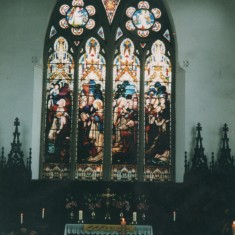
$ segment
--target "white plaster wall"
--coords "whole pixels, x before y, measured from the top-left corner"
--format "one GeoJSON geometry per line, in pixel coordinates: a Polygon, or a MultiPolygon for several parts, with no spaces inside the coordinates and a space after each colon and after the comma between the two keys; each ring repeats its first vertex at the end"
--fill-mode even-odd
{"type": "MultiPolygon", "coordinates": [[[[211,152],[218,153],[221,136],[221,129],[225,121],[229,126],[230,130],[229,134],[232,153],[235,154],[235,107],[234,103],[235,97],[235,47],[234,42],[235,32],[233,28],[235,4],[234,0],[165,0],[171,14],[176,34],[178,64],[177,68],[176,131],[176,182],[181,182],[183,178],[183,171],[184,151],[193,152],[193,147],[196,123],[201,122],[203,129],[202,133],[206,156],[210,156],[211,152]],[[185,66],[185,60],[189,63],[188,67],[185,66]]],[[[42,64],[43,50],[46,30],[52,10],[56,0],[1,0],[0,15],[0,79],[1,83],[0,102],[0,147],[4,146],[7,155],[10,150],[10,144],[13,138],[12,134],[14,130],[13,123],[16,116],[21,120],[20,130],[21,134],[20,138],[23,145],[23,150],[27,156],[29,147],[33,147],[33,178],[38,178],[38,144],[40,119],[35,112],[40,112],[40,104],[41,84],[40,68],[42,64]],[[37,59],[37,62],[32,62],[32,57],[37,59]]]]}
{"type": "Polygon", "coordinates": [[[35,110],[40,112],[40,102],[34,101],[36,92],[41,95],[39,90],[42,83],[42,77],[39,76],[34,67],[38,65],[42,66],[43,51],[46,31],[52,9],[55,4],[56,0],[1,0],[0,15],[0,79],[1,83],[0,88],[0,147],[5,147],[5,157],[9,153],[13,136],[14,127],[13,124],[15,117],[19,117],[20,121],[20,127],[19,129],[21,134],[20,138],[22,145],[22,149],[28,158],[29,147],[32,147],[33,155],[32,163],[33,173],[33,178],[38,178],[38,152],[33,150],[39,145],[37,133],[33,132],[37,135],[32,137],[32,131],[40,127],[40,123],[33,122],[33,113],[35,110]],[[34,88],[34,77],[41,80],[36,81],[34,88]],[[32,58],[38,60],[32,63],[32,58]]]}
{"type": "MultiPolygon", "coordinates": [[[[234,156],[235,152],[235,107],[234,103],[235,99],[235,47],[234,40],[235,32],[233,24],[234,20],[235,1],[231,0],[222,1],[218,0],[197,1],[191,0],[167,0],[174,22],[178,47],[178,62],[185,71],[185,77],[177,76],[178,85],[180,84],[179,80],[185,79],[185,116],[178,112],[177,115],[177,123],[184,119],[185,121],[185,150],[193,154],[195,127],[199,121],[202,127],[203,144],[205,148],[205,154],[210,158],[212,151],[218,154],[221,138],[221,130],[225,122],[229,125],[230,146],[234,156]],[[189,67],[184,67],[184,61],[188,61],[189,67]]],[[[183,159],[183,153],[177,152],[177,158],[176,162],[177,168],[177,181],[182,181],[183,159]]],[[[177,149],[181,148],[182,146],[177,145],[177,149]]],[[[177,97],[178,102],[182,97],[177,97]]],[[[182,89],[177,86],[177,90],[182,89]]],[[[177,102],[178,107],[181,104],[177,102]]],[[[181,136],[177,135],[178,139],[181,136]]]]}

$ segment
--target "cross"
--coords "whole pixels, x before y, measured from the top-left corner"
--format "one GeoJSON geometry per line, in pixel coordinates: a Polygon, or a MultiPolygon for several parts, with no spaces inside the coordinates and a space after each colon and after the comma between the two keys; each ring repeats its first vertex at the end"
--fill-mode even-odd
{"type": "Polygon", "coordinates": [[[110,188],[107,188],[106,191],[106,193],[103,193],[102,196],[104,198],[106,198],[106,211],[105,220],[110,220],[111,218],[109,211],[110,200],[109,199],[115,196],[115,194],[111,194],[110,191],[111,191],[110,188]]]}

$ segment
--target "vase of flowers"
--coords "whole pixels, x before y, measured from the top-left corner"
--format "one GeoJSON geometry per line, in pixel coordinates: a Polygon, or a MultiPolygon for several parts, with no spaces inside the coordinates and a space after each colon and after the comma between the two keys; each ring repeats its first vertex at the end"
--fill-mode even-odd
{"type": "Polygon", "coordinates": [[[68,212],[69,220],[72,221],[76,218],[74,218],[75,211],[78,205],[77,206],[77,202],[74,196],[70,194],[67,194],[66,198],[65,199],[65,208],[68,212]]]}
{"type": "Polygon", "coordinates": [[[91,218],[93,220],[95,219],[96,213],[95,211],[96,209],[101,207],[101,195],[99,194],[93,194],[89,193],[91,194],[84,194],[85,204],[87,208],[90,212],[91,218]]]}
{"type": "Polygon", "coordinates": [[[147,199],[145,195],[140,195],[142,196],[137,197],[136,202],[137,211],[140,212],[137,214],[140,214],[140,218],[144,223],[146,219],[146,212],[148,211],[149,207],[148,202],[147,204],[147,199]]]}
{"type": "Polygon", "coordinates": [[[120,211],[119,216],[121,218],[126,217],[124,216],[125,212],[131,211],[130,210],[130,202],[131,196],[128,194],[125,194],[121,195],[116,195],[113,199],[113,207],[119,210],[120,211]]]}

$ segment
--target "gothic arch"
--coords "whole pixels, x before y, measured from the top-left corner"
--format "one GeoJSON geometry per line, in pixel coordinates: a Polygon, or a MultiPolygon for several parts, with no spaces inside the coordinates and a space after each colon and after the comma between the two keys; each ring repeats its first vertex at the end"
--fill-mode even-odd
{"type": "Polygon", "coordinates": [[[56,3],[52,13],[45,42],[44,57],[45,70],[44,75],[43,110],[40,177],[51,179],[101,180],[124,181],[174,181],[175,163],[175,126],[175,47],[173,34],[169,18],[163,1],[150,0],[146,1],[102,0],[73,0],[69,1],[61,0],[56,3]]]}

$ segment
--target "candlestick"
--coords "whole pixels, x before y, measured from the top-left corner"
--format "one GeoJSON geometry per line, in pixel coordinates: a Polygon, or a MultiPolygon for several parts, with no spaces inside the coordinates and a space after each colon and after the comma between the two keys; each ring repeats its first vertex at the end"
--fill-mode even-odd
{"type": "Polygon", "coordinates": [[[137,212],[133,212],[132,221],[131,225],[132,224],[135,224],[136,226],[137,222],[137,212]]]}
{"type": "Polygon", "coordinates": [[[42,208],[42,219],[46,218],[45,217],[45,208],[42,208]]]}
{"type": "Polygon", "coordinates": [[[23,224],[23,213],[21,213],[20,216],[20,224],[23,224]]]}
{"type": "Polygon", "coordinates": [[[78,223],[83,223],[83,211],[81,210],[79,210],[78,215],[78,223]]]}
{"type": "Polygon", "coordinates": [[[133,212],[133,222],[136,222],[137,220],[137,213],[135,212],[133,212]]]}
{"type": "Polygon", "coordinates": [[[83,220],[83,211],[81,210],[79,210],[79,220],[83,220]]]}
{"type": "Polygon", "coordinates": [[[232,226],[232,235],[235,235],[235,221],[233,221],[232,226]]]}
{"type": "Polygon", "coordinates": [[[173,211],[173,220],[175,223],[176,219],[176,213],[177,212],[173,211]]]}
{"type": "Polygon", "coordinates": [[[126,233],[126,223],[125,218],[122,218],[121,223],[121,235],[125,235],[126,233]]]}

